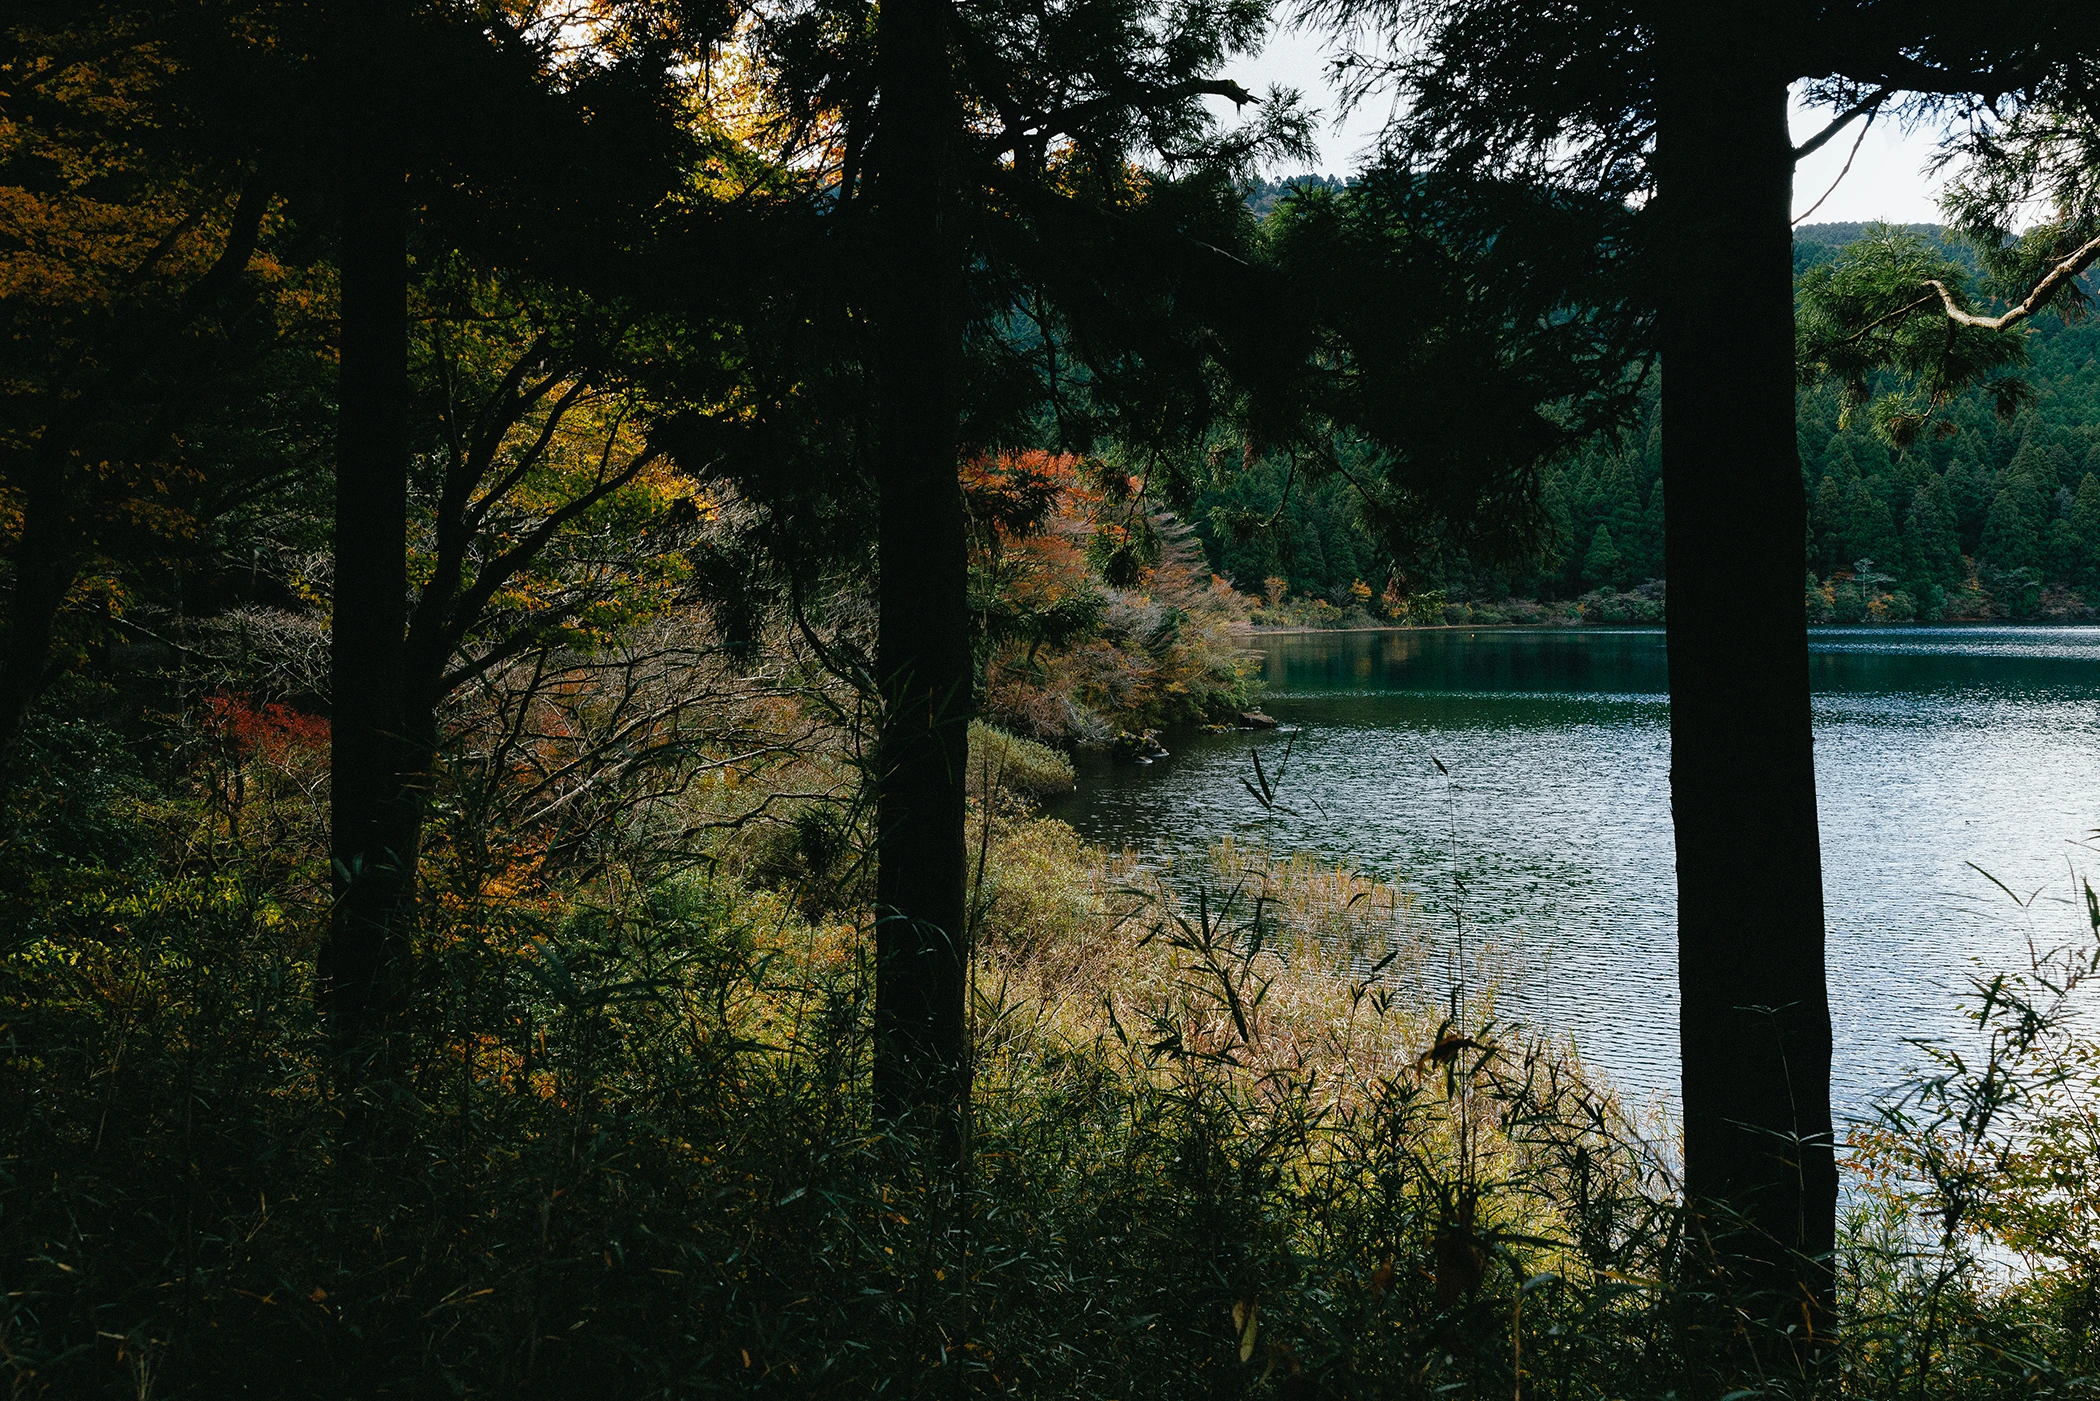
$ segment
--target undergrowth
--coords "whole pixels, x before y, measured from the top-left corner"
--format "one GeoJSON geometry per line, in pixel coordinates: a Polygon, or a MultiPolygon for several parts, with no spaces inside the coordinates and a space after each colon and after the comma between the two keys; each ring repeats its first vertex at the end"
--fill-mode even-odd
{"type": "MultiPolygon", "coordinates": [[[[806,889],[756,889],[734,862],[647,880],[607,870],[558,899],[508,900],[454,866],[426,904],[415,1005],[396,1033],[398,1076],[347,1096],[329,1082],[310,981],[320,910],[299,898],[296,854],[243,844],[198,789],[160,793],[98,735],[79,727],[45,737],[38,764],[71,777],[9,833],[1,1014],[0,1367],[16,1397],[575,1396],[1471,1397],[2087,1395],[2093,1370],[2092,1048],[2068,1012],[2082,975],[2050,962],[1987,989],[1980,1016],[1997,1052],[1919,1083],[1862,1142],[1843,1261],[1845,1331],[1819,1343],[1749,1325],[1694,1264],[1663,1143],[1562,1049],[1499,1023],[1485,991],[1418,998],[1440,934],[1402,893],[1356,872],[1225,845],[1169,882],[1095,850],[1000,792],[980,793],[975,1095],[960,1178],[908,1127],[878,1123],[868,1097],[870,968],[861,916],[806,889]]],[[[295,832],[312,795],[292,762],[248,794],[247,832],[295,832]]]]}

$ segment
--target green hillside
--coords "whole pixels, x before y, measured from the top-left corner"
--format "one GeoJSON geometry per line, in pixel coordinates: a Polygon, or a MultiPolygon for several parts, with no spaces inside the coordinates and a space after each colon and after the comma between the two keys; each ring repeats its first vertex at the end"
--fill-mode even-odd
{"type": "MultiPolygon", "coordinates": [[[[1890,449],[1860,421],[1841,428],[1837,392],[1827,387],[1803,392],[1799,412],[1799,444],[1811,515],[1803,562],[1807,607],[1816,621],[2075,620],[2100,611],[2100,322],[2044,316],[2032,325],[2027,376],[2035,397],[2008,422],[1980,392],[1963,397],[1907,450],[1890,449]]],[[[1284,579],[1290,597],[1333,605],[1292,616],[1294,620],[1379,621],[1385,597],[1442,593],[1454,619],[1540,616],[1509,600],[1536,600],[1548,617],[1571,613],[1551,606],[1589,598],[1582,615],[1618,621],[1658,615],[1664,575],[1657,395],[1651,391],[1639,422],[1616,443],[1600,443],[1549,470],[1542,487],[1549,534],[1535,561],[1514,570],[1487,569],[1431,543],[1398,555],[1366,526],[1352,490],[1336,477],[1308,485],[1301,476],[1286,495],[1287,466],[1275,461],[1203,500],[1194,514],[1215,568],[1245,592],[1263,594],[1265,581],[1284,579]],[[1275,523],[1241,540],[1214,523],[1252,515],[1275,523]]],[[[1826,260],[1868,228],[1854,222],[1803,226],[1796,234],[1796,273],[1826,260]]],[[[1939,226],[1919,225],[1913,231],[1940,238],[1939,226]]]]}

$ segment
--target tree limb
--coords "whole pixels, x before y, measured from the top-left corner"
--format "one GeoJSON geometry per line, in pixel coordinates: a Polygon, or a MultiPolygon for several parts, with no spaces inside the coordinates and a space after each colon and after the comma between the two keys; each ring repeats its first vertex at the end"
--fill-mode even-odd
{"type": "MultiPolygon", "coordinates": [[[[467,529],[480,529],[493,509],[538,465],[568,412],[592,386],[587,374],[580,374],[551,407],[533,443],[519,455],[516,465],[478,498],[464,507],[462,519],[467,529]]],[[[485,452],[476,454],[481,458],[476,467],[492,466],[495,452],[503,438],[556,380],[551,374],[527,395],[520,395],[513,401],[500,430],[492,432],[485,452]]],[[[483,472],[476,470],[469,479],[478,482],[483,472]]]]}
{"type": "Polygon", "coordinates": [[[1980,97],[1987,101],[2021,90],[2039,79],[2046,70],[2048,61],[2039,53],[1995,67],[1986,64],[1970,67],[1942,67],[1905,53],[1888,51],[1883,41],[1864,46],[1871,51],[1859,53],[1856,67],[1842,53],[1827,67],[1844,77],[1888,86],[1895,90],[1963,99],[1980,97]]]}
{"type": "Polygon", "coordinates": [[[1877,318],[1856,331],[1825,347],[1847,345],[1859,340],[1886,323],[1899,319],[1929,304],[1933,299],[1929,296],[1919,298],[1877,318]]]}
{"type": "Polygon", "coordinates": [[[528,394],[520,394],[520,386],[533,368],[544,364],[552,342],[551,333],[541,330],[527,349],[511,363],[496,389],[486,398],[466,435],[467,447],[458,455],[468,460],[492,457],[502,438],[519,417],[541,398],[559,377],[558,373],[549,374],[528,394]]]}
{"type": "Polygon", "coordinates": [[[1794,149],[1793,154],[1797,162],[1819,150],[1848,125],[1862,115],[1872,117],[1893,93],[1893,88],[1883,85],[1868,97],[1855,104],[1826,125],[1821,131],[1794,149]]]}
{"type": "Polygon", "coordinates": [[[1790,227],[1797,227],[1814,214],[1838,188],[1849,174],[1866,137],[1872,126],[1877,113],[1869,113],[1865,124],[1863,124],[1839,173],[1832,183],[1811,207],[1792,221],[1790,227]]]}
{"type": "Polygon", "coordinates": [[[1961,309],[1947,287],[1939,280],[1927,280],[1922,284],[1937,292],[1949,320],[1957,324],[1987,330],[2002,330],[2030,317],[2037,311],[2045,307],[2063,285],[2077,277],[2100,256],[2100,237],[2095,237],[2051,269],[2022,301],[1997,317],[1982,317],[1961,309]]]}
{"type": "Polygon", "coordinates": [[[613,476],[602,480],[549,515],[507,551],[490,561],[460,598],[445,633],[448,653],[459,646],[496,591],[536,555],[563,527],[624,486],[664,454],[660,446],[647,446],[613,476]]]}
{"type": "Polygon", "coordinates": [[[1204,95],[1224,96],[1241,108],[1249,102],[1258,104],[1263,100],[1231,79],[1188,80],[1163,87],[1141,88],[1135,93],[1107,94],[1049,112],[1019,126],[1011,122],[993,139],[990,155],[1016,149],[1026,140],[1044,141],[1053,136],[1067,134],[1085,122],[1122,106],[1145,109],[1204,95]]]}

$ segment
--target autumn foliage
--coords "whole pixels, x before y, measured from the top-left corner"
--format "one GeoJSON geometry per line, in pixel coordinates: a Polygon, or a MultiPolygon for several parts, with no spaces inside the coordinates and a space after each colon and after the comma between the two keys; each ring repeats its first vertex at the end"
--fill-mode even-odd
{"type": "Polygon", "coordinates": [[[961,468],[973,525],[972,590],[984,648],[983,711],[1014,732],[1060,743],[1102,738],[1113,730],[1216,718],[1245,705],[1256,673],[1230,630],[1246,619],[1248,602],[1209,571],[1200,546],[1181,523],[1132,481],[1104,463],[1040,451],[975,458],[961,468]]]}

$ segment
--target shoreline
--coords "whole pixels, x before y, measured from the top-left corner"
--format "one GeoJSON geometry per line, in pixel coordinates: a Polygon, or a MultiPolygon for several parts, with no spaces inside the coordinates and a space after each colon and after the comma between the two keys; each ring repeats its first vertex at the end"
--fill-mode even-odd
{"type": "Polygon", "coordinates": [[[1335,635],[1369,633],[1501,629],[1524,630],[1578,630],[1585,627],[1632,626],[1660,627],[1662,624],[1633,624],[1629,625],[1558,623],[1527,624],[1503,622],[1484,624],[1436,624],[1432,625],[1390,624],[1341,628],[1293,627],[1264,627],[1236,624],[1231,629],[1237,635],[1251,637],[1291,635],[1335,635]]]}
{"type": "MultiPolygon", "coordinates": [[[[1231,624],[1231,632],[1241,637],[1256,637],[1298,635],[1334,635],[1399,632],[1508,630],[1519,631],[1570,631],[1624,629],[1664,630],[1665,623],[1552,622],[1548,623],[1526,623],[1506,621],[1494,622],[1421,625],[1409,624],[1387,624],[1341,628],[1255,626],[1250,624],[1231,624]]],[[[1995,627],[2040,628],[2100,628],[2100,620],[1964,620],[1910,621],[1895,623],[1810,623],[1810,631],[1854,631],[1902,629],[1946,630],[1995,627]]]]}

